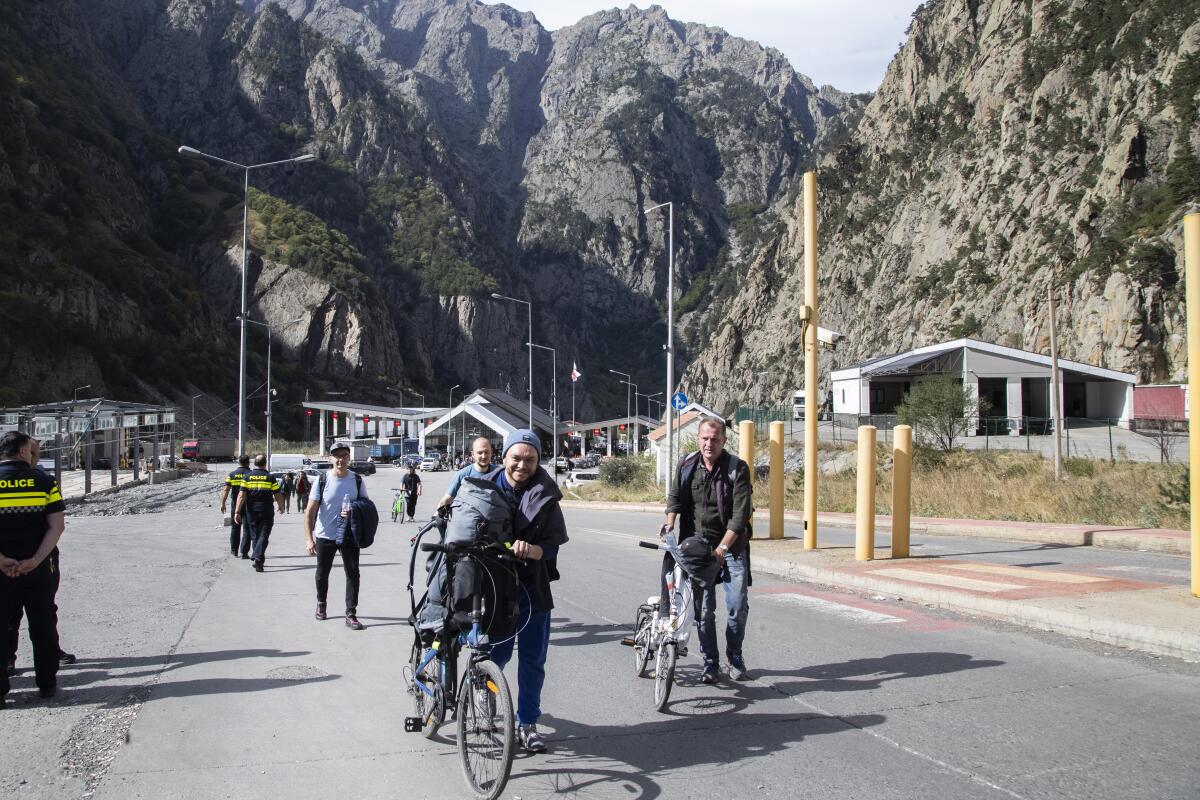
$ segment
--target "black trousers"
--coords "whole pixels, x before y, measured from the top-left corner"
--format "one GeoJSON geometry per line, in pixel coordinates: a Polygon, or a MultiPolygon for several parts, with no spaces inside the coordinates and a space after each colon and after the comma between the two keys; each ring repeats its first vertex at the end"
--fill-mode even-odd
{"type": "Polygon", "coordinates": [[[274,518],[273,510],[259,511],[248,511],[244,511],[244,516],[248,523],[251,537],[251,556],[252,560],[261,564],[265,561],[265,554],[268,546],[274,518]]]}
{"type": "Polygon", "coordinates": [[[314,541],[316,548],[317,567],[315,576],[318,603],[326,604],[330,575],[335,555],[340,549],[346,580],[345,599],[346,615],[356,614],[360,581],[360,571],[359,567],[360,547],[345,539],[341,545],[332,540],[316,537],[314,541]]]}
{"type": "MultiPolygon", "coordinates": [[[[59,654],[55,597],[58,586],[58,573],[57,560],[48,557],[34,571],[13,579],[0,572],[0,620],[11,621],[17,612],[22,610],[27,617],[33,650],[36,683],[39,689],[48,690],[56,687],[59,662],[59,654]]],[[[8,693],[10,687],[7,666],[15,655],[14,636],[5,636],[0,664],[0,697],[8,693]]]]}
{"type": "MultiPolygon", "coordinates": [[[[8,635],[11,651],[8,657],[8,661],[4,662],[4,667],[15,658],[19,648],[20,629],[24,614],[22,605],[17,605],[13,611],[9,622],[8,635]]],[[[61,575],[59,556],[60,552],[56,546],[46,560],[51,562],[54,576],[54,593],[56,597],[59,586],[61,575]]],[[[57,631],[57,616],[58,608],[55,602],[53,607],[55,616],[55,627],[57,631]]]]}
{"type": "Polygon", "coordinates": [[[409,492],[407,496],[407,513],[409,518],[415,518],[415,513],[417,501],[417,496],[416,492],[409,492]]]}
{"type": "Polygon", "coordinates": [[[235,554],[239,553],[244,556],[249,554],[251,547],[251,533],[247,515],[243,514],[241,523],[237,523],[231,522],[230,531],[230,552],[235,554]]]}

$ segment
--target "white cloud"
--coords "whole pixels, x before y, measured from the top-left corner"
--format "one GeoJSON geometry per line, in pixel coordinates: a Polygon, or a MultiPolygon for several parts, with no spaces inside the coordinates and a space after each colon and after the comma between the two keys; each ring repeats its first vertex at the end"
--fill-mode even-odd
{"type": "MultiPolygon", "coordinates": [[[[829,84],[846,91],[873,91],[881,81],[887,65],[898,49],[919,0],[737,0],[663,0],[631,3],[643,9],[660,4],[673,19],[724,28],[732,34],[781,50],[795,69],[821,84],[829,84]]],[[[531,11],[545,27],[554,30],[574,23],[583,17],[612,6],[599,0],[510,0],[506,4],[523,11],[531,11]]]]}

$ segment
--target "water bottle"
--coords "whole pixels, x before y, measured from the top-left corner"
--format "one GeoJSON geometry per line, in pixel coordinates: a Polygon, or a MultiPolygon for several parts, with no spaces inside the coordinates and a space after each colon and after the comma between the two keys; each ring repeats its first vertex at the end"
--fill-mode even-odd
{"type": "Polygon", "coordinates": [[[341,505],[341,516],[344,518],[348,518],[350,514],[351,505],[348,498],[344,498],[341,505]]]}

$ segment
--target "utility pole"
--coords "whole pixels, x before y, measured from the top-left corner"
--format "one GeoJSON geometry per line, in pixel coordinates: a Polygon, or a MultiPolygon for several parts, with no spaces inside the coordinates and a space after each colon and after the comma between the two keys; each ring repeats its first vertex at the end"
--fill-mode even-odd
{"type": "Polygon", "coordinates": [[[1055,479],[1061,482],[1063,475],[1062,455],[1061,446],[1061,416],[1057,340],[1056,329],[1055,294],[1055,273],[1052,271],[1048,288],[1048,297],[1051,361],[1050,401],[1054,438],[1053,442],[1055,479]]]}
{"type": "Polygon", "coordinates": [[[818,465],[818,424],[815,401],[818,389],[818,286],[817,185],[815,172],[806,172],[803,177],[805,301],[802,319],[806,319],[807,325],[804,329],[805,403],[804,471],[804,550],[817,548],[817,485],[819,472],[818,465]]]}

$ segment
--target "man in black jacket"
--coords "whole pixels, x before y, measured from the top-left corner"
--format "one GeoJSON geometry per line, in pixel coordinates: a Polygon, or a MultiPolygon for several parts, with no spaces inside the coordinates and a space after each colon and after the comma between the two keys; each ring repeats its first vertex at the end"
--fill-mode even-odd
{"type": "Polygon", "coordinates": [[[266,470],[267,460],[265,455],[260,454],[254,458],[254,468],[245,475],[234,512],[234,523],[240,523],[242,519],[248,520],[252,539],[252,563],[257,572],[264,572],[265,554],[268,546],[276,508],[282,513],[283,501],[280,483],[266,470]]]}
{"type": "MultiPolygon", "coordinates": [[[[702,534],[713,549],[713,558],[721,562],[727,578],[723,587],[727,612],[726,651],[730,676],[737,680],[749,679],[742,652],[748,614],[748,588],[750,581],[749,549],[752,487],[749,467],[736,456],[725,451],[725,422],[719,419],[705,418],[700,422],[697,435],[699,450],[681,461],[667,506],[667,530],[674,530],[678,519],[680,542],[697,533],[702,534]]],[[[704,660],[703,683],[715,683],[720,676],[715,614],[715,589],[714,585],[695,593],[695,608],[699,641],[704,660]]]]}
{"type": "MultiPolygon", "coordinates": [[[[535,726],[541,714],[540,704],[550,632],[550,613],[554,606],[550,583],[559,577],[556,566],[559,547],[569,541],[559,502],[562,496],[553,478],[539,466],[541,449],[539,440],[532,430],[518,429],[505,438],[503,450],[503,468],[488,478],[514,496],[517,511],[514,522],[513,554],[524,560],[520,569],[522,588],[518,608],[516,645],[518,652],[518,733],[523,747],[529,752],[546,752],[546,744],[535,726]]],[[[509,638],[492,646],[492,658],[502,669],[511,658],[514,642],[509,638]]]]}

